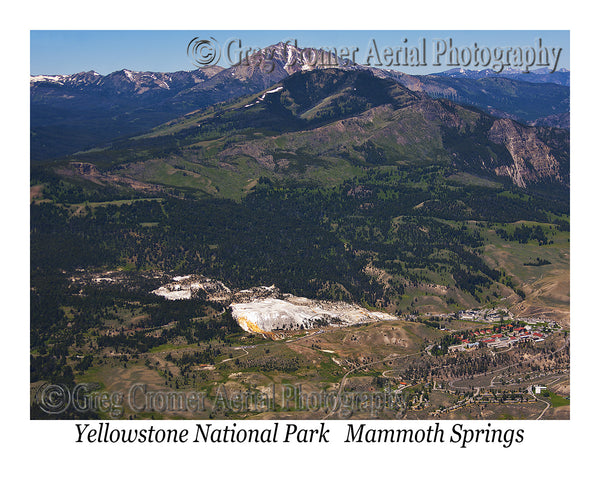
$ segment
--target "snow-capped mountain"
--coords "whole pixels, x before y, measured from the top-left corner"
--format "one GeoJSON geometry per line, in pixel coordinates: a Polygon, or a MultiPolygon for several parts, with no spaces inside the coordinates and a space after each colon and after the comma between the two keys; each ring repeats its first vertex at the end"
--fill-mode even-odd
{"type": "Polygon", "coordinates": [[[88,72],[82,72],[70,75],[32,75],[30,78],[30,85],[33,86],[39,83],[49,83],[64,86],[90,85],[98,83],[102,79],[102,75],[94,71],[90,71],[88,72]]]}
{"type": "Polygon", "coordinates": [[[30,80],[30,85],[32,89],[32,94],[36,94],[36,89],[43,88],[46,92],[48,87],[81,88],[88,88],[92,87],[99,90],[105,90],[111,93],[131,93],[142,94],[155,89],[169,90],[173,89],[180,90],[202,82],[210,78],[223,69],[220,67],[210,67],[205,69],[192,71],[180,71],[172,73],[150,72],[139,72],[125,69],[114,72],[104,76],[94,71],[84,72],[68,75],[31,75],[30,80]]]}

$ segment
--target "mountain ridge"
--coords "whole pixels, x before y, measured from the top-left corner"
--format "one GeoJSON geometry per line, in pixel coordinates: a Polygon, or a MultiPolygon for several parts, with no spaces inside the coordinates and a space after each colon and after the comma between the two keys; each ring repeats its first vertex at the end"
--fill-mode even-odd
{"type": "MultiPolygon", "coordinates": [[[[217,180],[214,169],[226,171],[230,177],[248,175],[257,178],[265,173],[275,178],[291,175],[298,180],[342,168],[346,173],[338,173],[342,180],[355,168],[402,164],[445,164],[457,169],[495,178],[506,178],[523,189],[536,184],[554,183],[569,187],[569,137],[566,131],[526,126],[509,119],[499,119],[471,107],[461,106],[445,99],[433,99],[423,93],[412,91],[390,79],[377,77],[364,70],[321,69],[310,71],[300,71],[261,92],[174,119],[144,135],[121,142],[108,149],[75,155],[74,161],[95,164],[107,171],[113,170],[127,178],[153,183],[172,182],[175,176],[155,173],[159,158],[186,177],[204,178],[212,187],[223,185],[224,179],[217,180]]],[[[186,184],[201,186],[188,178],[186,184]]]]}
{"type": "Polygon", "coordinates": [[[494,77],[502,77],[525,82],[538,83],[553,83],[565,86],[570,86],[570,70],[563,68],[557,69],[554,73],[546,66],[526,72],[512,68],[506,69],[499,73],[490,68],[478,70],[474,70],[461,68],[456,68],[431,74],[434,76],[447,76],[457,78],[470,78],[474,79],[494,77]]]}
{"type": "MultiPolygon", "coordinates": [[[[271,63],[265,64],[264,53],[257,52],[244,64],[228,68],[210,67],[188,72],[159,73],[155,72],[136,72],[125,69],[103,76],[92,71],[68,75],[38,75],[30,77],[31,93],[31,156],[34,161],[59,157],[104,144],[116,138],[125,138],[145,131],[178,116],[241,96],[260,92],[294,73],[327,67],[306,64],[298,47],[279,45],[266,47],[271,63]],[[290,65],[289,56],[293,56],[297,60],[290,65]]],[[[531,124],[537,123],[552,126],[568,126],[569,89],[558,85],[535,84],[500,78],[488,79],[458,79],[440,76],[413,76],[394,71],[349,64],[338,68],[345,70],[369,71],[379,78],[389,78],[416,92],[423,92],[434,97],[442,97],[480,108],[496,116],[511,118],[531,124]]]]}

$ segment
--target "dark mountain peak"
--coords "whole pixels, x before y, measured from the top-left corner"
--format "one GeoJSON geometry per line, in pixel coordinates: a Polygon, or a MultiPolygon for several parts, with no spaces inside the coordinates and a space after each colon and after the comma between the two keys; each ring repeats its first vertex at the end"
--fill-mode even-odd
{"type": "Polygon", "coordinates": [[[379,106],[388,105],[393,109],[404,107],[418,100],[421,97],[390,79],[376,77],[369,71],[352,71],[333,68],[328,69],[302,70],[285,78],[277,83],[241,102],[233,102],[228,106],[224,106],[222,112],[229,112],[224,116],[237,125],[244,124],[276,131],[306,129],[363,114],[369,110],[379,106]]]}
{"type": "Polygon", "coordinates": [[[335,68],[329,69],[317,69],[309,71],[301,71],[285,79],[281,83],[286,91],[283,95],[288,97],[293,103],[302,109],[313,109],[322,105],[326,99],[329,106],[338,105],[342,111],[350,109],[354,111],[358,108],[362,110],[385,104],[390,104],[397,108],[418,97],[416,94],[390,79],[376,76],[369,70],[350,70],[335,68]]]}

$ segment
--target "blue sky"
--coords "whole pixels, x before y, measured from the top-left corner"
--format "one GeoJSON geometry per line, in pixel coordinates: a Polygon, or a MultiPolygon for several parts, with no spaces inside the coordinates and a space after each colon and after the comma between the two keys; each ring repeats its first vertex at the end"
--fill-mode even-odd
{"type": "MultiPolygon", "coordinates": [[[[433,41],[439,39],[447,41],[451,38],[455,46],[473,48],[475,42],[481,47],[536,47],[536,39],[541,38],[545,47],[562,47],[558,67],[570,68],[570,36],[568,31],[409,31],[362,30],[358,31],[325,30],[311,31],[284,31],[214,30],[186,31],[182,30],[168,31],[164,30],[146,31],[142,30],[122,31],[32,30],[30,36],[30,74],[66,74],[92,70],[105,74],[125,68],[140,71],[164,71],[193,70],[195,67],[185,51],[192,38],[215,38],[223,48],[231,39],[240,39],[244,47],[263,47],[282,41],[297,40],[300,47],[315,47],[358,48],[356,60],[360,63],[365,59],[374,39],[380,53],[385,47],[412,46],[420,45],[420,40],[425,38],[427,51],[428,65],[419,67],[391,67],[411,74],[423,74],[452,68],[444,65],[436,68],[432,64],[433,41]]],[[[228,66],[226,55],[222,55],[219,65],[228,66]]]]}

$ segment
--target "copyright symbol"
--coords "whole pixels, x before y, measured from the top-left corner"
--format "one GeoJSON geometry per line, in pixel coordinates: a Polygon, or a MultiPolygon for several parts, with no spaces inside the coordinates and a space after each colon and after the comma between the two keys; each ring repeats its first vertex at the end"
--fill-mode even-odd
{"type": "Polygon", "coordinates": [[[65,411],[69,405],[71,400],[71,396],[69,390],[63,385],[45,384],[38,390],[37,399],[39,406],[45,413],[52,414],[59,414],[65,411]]]}
{"type": "Polygon", "coordinates": [[[209,40],[196,37],[188,43],[187,52],[188,56],[192,58],[194,64],[199,68],[216,64],[219,60],[221,51],[219,43],[211,36],[209,40]]]}

